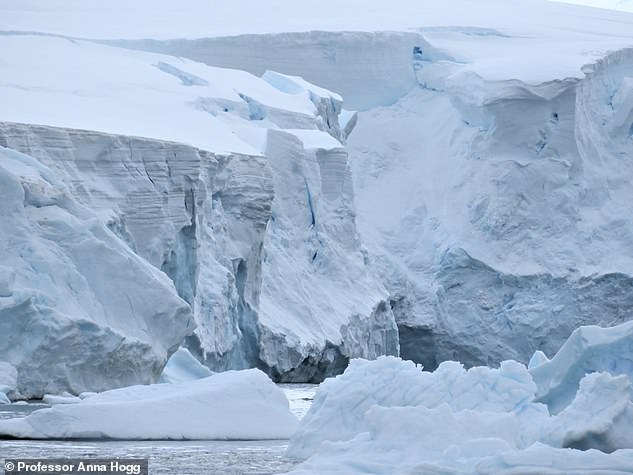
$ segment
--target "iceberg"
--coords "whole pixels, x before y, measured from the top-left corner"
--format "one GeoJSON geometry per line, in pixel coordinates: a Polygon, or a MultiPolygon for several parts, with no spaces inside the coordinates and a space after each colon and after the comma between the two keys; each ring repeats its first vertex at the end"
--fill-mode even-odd
{"type": "Polygon", "coordinates": [[[607,372],[615,376],[624,375],[633,382],[633,322],[628,322],[620,325],[608,328],[602,328],[595,326],[589,326],[576,329],[551,360],[545,360],[536,365],[529,370],[532,377],[538,387],[537,396],[538,400],[547,404],[551,412],[557,413],[568,406],[577,393],[581,379],[588,373],[599,372],[607,372]]]}
{"type": "MultiPolygon", "coordinates": [[[[367,412],[375,406],[383,408],[405,407],[442,408],[437,411],[425,412],[428,417],[442,419],[445,412],[476,411],[485,412],[488,418],[495,413],[511,413],[514,425],[517,420],[515,413],[537,420],[547,416],[546,406],[532,404],[537,388],[524,365],[511,361],[503,362],[499,369],[476,367],[466,370],[458,362],[444,362],[433,373],[425,372],[411,361],[405,361],[395,357],[381,357],[374,361],[353,360],[342,375],[325,381],[319,387],[310,410],[302,420],[298,429],[289,442],[288,454],[296,458],[305,458],[314,453],[324,441],[345,441],[369,430],[367,412]]],[[[433,423],[426,424],[420,423],[420,427],[435,427],[433,423]]],[[[401,418],[415,422],[415,416],[401,418]]],[[[404,431],[403,435],[410,436],[411,431],[404,431]]]]}
{"type": "MultiPolygon", "coordinates": [[[[562,411],[554,414],[539,400],[537,383],[532,379],[531,371],[544,365],[559,365],[563,380],[567,375],[565,363],[574,360],[574,367],[581,367],[589,351],[571,351],[581,339],[576,335],[593,335],[586,348],[594,348],[598,341],[606,345],[594,355],[610,354],[613,368],[629,323],[611,328],[584,327],[577,330],[554,358],[540,363],[531,370],[514,361],[503,361],[498,369],[476,367],[466,370],[457,362],[443,362],[433,373],[425,372],[413,363],[392,357],[385,357],[372,361],[354,360],[343,374],[322,383],[317,392],[313,404],[289,442],[288,455],[304,461],[291,474],[328,473],[438,473],[529,473],[548,474],[571,473],[627,473],[633,470],[633,406],[630,375],[594,371],[589,365],[576,384],[571,377],[569,388],[575,388],[572,399],[562,411]]],[[[625,363],[628,352],[621,352],[625,363]]]]}
{"type": "Polygon", "coordinates": [[[106,391],[72,404],[59,404],[47,409],[38,410],[23,418],[0,421],[0,435],[27,439],[136,439],[203,440],[218,439],[227,440],[284,439],[289,437],[296,428],[297,420],[288,407],[288,401],[281,390],[276,387],[263,372],[254,370],[230,371],[197,380],[173,384],[141,385],[106,391]]]}

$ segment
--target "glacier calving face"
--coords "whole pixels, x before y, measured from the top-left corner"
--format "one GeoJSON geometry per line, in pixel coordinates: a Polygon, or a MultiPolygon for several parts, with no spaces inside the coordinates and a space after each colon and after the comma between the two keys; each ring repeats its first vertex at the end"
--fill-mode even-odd
{"type": "MultiPolygon", "coordinates": [[[[537,348],[553,354],[576,326],[595,323],[614,324],[630,319],[633,266],[630,201],[632,165],[623,157],[633,154],[631,84],[631,15],[546,2],[525,3],[520,19],[500,2],[494,4],[495,16],[467,2],[454,1],[441,7],[401,1],[391,5],[388,15],[380,5],[362,15],[338,16],[335,21],[322,7],[308,18],[293,18],[292,34],[281,19],[264,26],[226,23],[237,10],[221,9],[208,28],[185,29],[176,22],[157,32],[158,20],[148,22],[145,35],[129,28],[117,35],[100,30],[92,33],[96,41],[128,48],[183,56],[212,65],[244,69],[259,75],[269,68],[300,76],[343,94],[348,105],[359,110],[357,126],[347,143],[354,186],[358,227],[374,270],[388,289],[390,306],[397,319],[401,354],[434,369],[442,360],[457,359],[468,365],[491,364],[512,357],[525,363],[537,348]]],[[[76,26],[55,24],[54,33],[88,36],[76,26]]],[[[283,2],[275,7],[292,12],[295,7],[283,2]]],[[[244,0],[238,4],[257,10],[258,6],[244,0]]],[[[23,19],[36,30],[37,19],[23,19]]],[[[338,6],[343,13],[355,3],[338,6]]]]}
{"type": "Polygon", "coordinates": [[[0,356],[17,370],[10,396],[28,398],[69,390],[78,393],[87,389],[102,390],[118,385],[150,382],[158,376],[167,357],[193,329],[193,320],[188,306],[178,295],[167,276],[138,256],[119,238],[104,226],[93,211],[77,202],[61,176],[33,158],[10,149],[0,148],[0,171],[3,191],[2,210],[3,224],[0,235],[3,250],[3,294],[0,300],[0,356]]]}
{"type": "Polygon", "coordinates": [[[433,369],[441,360],[458,359],[468,366],[514,358],[525,363],[536,348],[552,354],[577,325],[595,323],[613,324],[630,319],[633,262],[630,205],[633,143],[632,54],[632,15],[532,0],[513,3],[491,0],[485,9],[466,0],[452,0],[441,5],[404,0],[367,9],[362,2],[325,0],[309,15],[289,0],[263,6],[252,0],[240,0],[214,9],[194,1],[148,9],[147,2],[95,4],[54,9],[38,0],[37,16],[10,3],[2,10],[2,57],[8,71],[0,81],[6,127],[31,129],[7,135],[14,147],[50,164],[80,162],[82,171],[66,170],[74,197],[94,210],[133,250],[170,276],[180,296],[190,304],[197,327],[185,344],[207,365],[217,370],[257,365],[279,380],[316,380],[341,370],[349,357],[398,352],[433,369]],[[45,156],[59,144],[36,145],[48,131],[8,123],[43,123],[73,137],[61,158],[45,156]],[[93,173],[89,165],[109,156],[111,150],[126,169],[112,184],[109,170],[93,173]],[[294,74],[343,94],[348,107],[361,110],[357,115],[342,110],[341,97],[299,79],[270,71],[294,74]],[[69,129],[92,129],[106,145],[82,146],[90,134],[69,129]],[[208,66],[233,67],[263,76],[259,79],[244,72],[208,66]],[[79,160],[68,160],[76,146],[82,150],[79,160]],[[46,49],[45,57],[25,53],[46,49]],[[92,191],[80,189],[86,179],[92,191]]]}
{"type": "MultiPolygon", "coordinates": [[[[269,71],[260,79],[243,72],[213,68],[177,58],[60,39],[25,36],[1,38],[12,73],[0,86],[0,93],[9,105],[0,116],[0,145],[27,154],[54,173],[67,194],[118,237],[120,244],[173,285],[161,300],[162,289],[141,278],[135,288],[139,299],[157,300],[156,305],[143,304],[143,312],[170,315],[161,308],[164,304],[179,315],[157,340],[170,342],[130,365],[129,378],[119,378],[114,369],[94,368],[92,378],[85,377],[81,364],[99,360],[102,342],[94,336],[95,346],[78,355],[67,353],[76,363],[67,380],[44,377],[48,361],[29,354],[6,357],[12,363],[30,360],[42,373],[19,367],[20,395],[36,396],[44,393],[93,391],[126,384],[154,382],[168,355],[186,338],[185,345],[213,371],[258,366],[279,381],[318,381],[345,368],[349,358],[398,353],[397,327],[387,301],[388,293],[371,271],[356,230],[352,179],[343,140],[353,125],[353,113],[341,127],[342,98],[295,77],[269,71]],[[14,55],[16,50],[30,51],[37,46],[51,51],[44,65],[31,55],[14,55]],[[40,76],[33,73],[56,62],[78,65],[71,75],[62,67],[40,76]],[[174,114],[161,120],[155,113],[162,108],[174,114]],[[142,377],[134,369],[152,363],[142,377]],[[105,114],[84,113],[88,105],[105,114]],[[109,97],[123,83],[126,92],[109,97]],[[94,130],[73,128],[83,123],[94,130]],[[178,126],[166,127],[171,120],[179,121],[178,126]],[[38,78],[46,78],[46,88],[40,85],[38,78]],[[75,89],[83,91],[77,100],[75,89]]],[[[8,327],[1,335],[19,334],[27,338],[17,319],[3,322],[8,327]]],[[[105,306],[108,289],[125,284],[94,281],[87,285],[101,288],[105,306]]],[[[10,354],[12,342],[4,337],[0,359],[10,354]]],[[[71,322],[80,318],[71,308],[64,314],[71,322]]],[[[93,319],[107,327],[111,321],[96,314],[93,319]]],[[[140,330],[131,321],[129,337],[140,330]]],[[[62,337],[51,330],[52,341],[62,337]]],[[[104,273],[104,279],[115,279],[115,275],[104,273]]],[[[94,253],[94,268],[100,254],[94,253]]],[[[126,315],[117,309],[117,319],[126,315]]]]}

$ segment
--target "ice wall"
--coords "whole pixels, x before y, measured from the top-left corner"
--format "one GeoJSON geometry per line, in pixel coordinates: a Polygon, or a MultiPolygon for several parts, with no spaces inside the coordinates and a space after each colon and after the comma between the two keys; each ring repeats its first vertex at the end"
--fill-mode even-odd
{"type": "Polygon", "coordinates": [[[2,294],[0,298],[0,359],[13,370],[12,383],[3,389],[13,398],[36,398],[48,393],[95,391],[131,384],[152,382],[159,374],[168,356],[193,329],[194,325],[190,309],[178,295],[171,282],[164,274],[134,253],[123,241],[103,225],[94,211],[79,203],[70,190],[61,173],[45,166],[32,157],[1,147],[0,175],[3,193],[0,241],[3,250],[2,273],[2,294]]]}
{"type": "Polygon", "coordinates": [[[270,69],[302,77],[313,83],[341,94],[345,101],[345,106],[350,109],[365,109],[378,105],[389,105],[408,92],[415,83],[414,73],[410,66],[411,50],[422,41],[419,34],[398,32],[346,32],[312,31],[311,32],[279,33],[193,39],[153,40],[106,40],[102,43],[134,49],[163,53],[188,58],[211,65],[245,70],[259,76],[270,69]]]}
{"type": "MultiPolygon", "coordinates": [[[[24,118],[47,125],[0,120],[0,145],[27,154],[54,171],[76,201],[92,211],[135,255],[170,278],[189,318],[185,327],[166,331],[173,342],[169,349],[152,360],[152,370],[139,379],[124,382],[153,382],[170,352],[183,342],[199,360],[215,371],[259,367],[278,381],[317,381],[343,370],[350,358],[398,354],[398,335],[387,292],[370,267],[356,228],[352,178],[344,141],[353,127],[354,113],[347,113],[345,122],[339,123],[343,102],[340,96],[296,77],[267,71],[261,79],[244,72],[215,68],[177,58],[55,38],[11,36],[0,41],[30,51],[36,46],[50,52],[45,65],[36,57],[5,50],[12,76],[0,85],[0,94],[9,105],[0,118],[24,118]],[[78,64],[73,74],[54,64],[74,62],[78,64]],[[63,125],[84,123],[94,130],[80,130],[63,125]],[[86,104],[91,104],[96,112],[85,113],[86,104]]],[[[50,388],[48,392],[105,389],[88,383],[50,388]]],[[[11,325],[2,341],[6,352],[10,351],[10,335],[21,331],[11,325]]],[[[86,361],[102,358],[99,347],[80,358],[86,361]]],[[[92,285],[104,286],[104,306],[109,284],[96,280],[92,285]]],[[[111,375],[112,387],[123,383],[111,375]]],[[[52,331],[51,340],[61,337],[52,331]]]]}
{"type": "MultiPolygon", "coordinates": [[[[61,120],[47,101],[30,101],[55,88],[30,80],[62,70],[58,83],[65,85],[64,110],[83,111],[92,85],[108,79],[109,103],[134,103],[112,123],[96,114],[61,115],[90,122],[90,128],[116,127],[118,136],[140,135],[191,143],[199,149],[227,150],[215,176],[220,191],[184,186],[168,219],[143,224],[134,209],[106,214],[127,242],[171,276],[181,296],[195,307],[197,330],[187,343],[199,359],[216,369],[256,364],[280,380],[315,379],[344,367],[347,357],[398,351],[392,313],[396,316],[402,355],[432,367],[450,357],[471,365],[515,358],[525,362],[537,347],[552,353],[578,324],[612,324],[629,319],[632,266],[630,206],[631,104],[631,15],[537,1],[510,4],[492,0],[483,8],[465,0],[426,4],[405,0],[369,8],[357,1],[314,8],[308,16],[296,3],[281,1],[271,6],[243,0],[217,7],[192,2],[181,16],[181,5],[150,8],[142,2],[53,9],[39,2],[38,16],[14,7],[5,9],[6,57],[19,63],[43,45],[15,47],[32,31],[47,32],[36,41],[59,41],[62,62],[42,57],[22,75],[3,75],[5,108],[26,122],[61,120]],[[343,94],[346,108],[360,109],[358,116],[342,110],[339,96],[269,70],[291,73],[343,94]],[[165,92],[145,102],[161,105],[154,114],[136,115],[147,92],[165,92]],[[263,81],[236,71],[218,70],[168,54],[263,75],[263,81]],[[82,52],[81,61],[65,61],[68,42],[82,52]],[[192,217],[199,213],[210,219],[206,226],[192,217]],[[168,109],[170,120],[154,121],[168,109]],[[89,63],[80,74],[65,74],[89,63]]],[[[90,104],[103,107],[102,96],[90,104]]]]}
{"type": "Polygon", "coordinates": [[[630,206],[630,163],[624,158],[632,154],[631,53],[624,48],[581,70],[582,60],[568,56],[578,46],[567,38],[551,44],[549,53],[539,58],[531,53],[526,39],[504,31],[477,27],[423,27],[416,33],[311,32],[168,41],[116,41],[120,45],[178,54],[214,64],[259,71],[263,66],[247,52],[254,41],[267,46],[256,52],[269,68],[300,73],[306,78],[341,92],[359,112],[357,127],[348,142],[359,228],[374,267],[390,292],[390,305],[398,321],[402,355],[433,368],[444,359],[459,359],[468,365],[491,364],[510,357],[526,362],[537,348],[553,354],[576,326],[590,324],[614,324],[630,319],[633,264],[630,206]],[[226,50],[243,52],[228,57],[226,50]]]}

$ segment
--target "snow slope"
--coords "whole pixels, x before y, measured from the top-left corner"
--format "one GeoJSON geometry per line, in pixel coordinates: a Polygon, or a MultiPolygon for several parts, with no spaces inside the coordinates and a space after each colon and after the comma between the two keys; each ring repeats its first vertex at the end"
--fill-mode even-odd
{"type": "Polygon", "coordinates": [[[60,404],[48,409],[38,410],[25,417],[0,421],[0,434],[19,438],[52,439],[106,438],[111,439],[173,440],[236,439],[243,440],[288,438],[297,426],[297,420],[288,408],[288,401],[282,392],[259,370],[225,372],[202,379],[174,384],[158,384],[128,387],[104,392],[73,404],[60,404]]]}

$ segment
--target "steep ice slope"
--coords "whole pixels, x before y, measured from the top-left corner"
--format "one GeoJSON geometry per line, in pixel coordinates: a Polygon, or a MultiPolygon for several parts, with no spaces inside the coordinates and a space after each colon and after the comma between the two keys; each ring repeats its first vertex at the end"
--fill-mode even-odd
{"type": "Polygon", "coordinates": [[[357,234],[347,154],[341,142],[349,129],[339,126],[342,98],[297,78],[267,72],[262,80],[244,72],[219,69],[168,56],[138,52],[58,38],[20,35],[1,38],[1,57],[8,71],[0,81],[0,96],[5,106],[0,114],[0,144],[27,153],[58,172],[76,200],[93,210],[136,254],[170,276],[179,295],[190,305],[197,327],[186,343],[198,358],[214,370],[259,366],[279,380],[318,380],[343,368],[349,357],[371,357],[398,352],[397,329],[384,288],[370,272],[357,234]],[[35,52],[46,51],[45,59],[35,52]]]}
{"type": "Polygon", "coordinates": [[[193,329],[193,320],[189,307],[178,296],[172,284],[165,275],[132,252],[126,244],[102,224],[94,213],[76,201],[61,176],[32,158],[9,149],[0,148],[0,178],[2,191],[0,242],[2,246],[2,293],[0,299],[0,358],[17,369],[17,379],[9,388],[11,397],[40,397],[47,392],[98,390],[137,383],[149,383],[157,377],[168,356],[193,329]]]}

